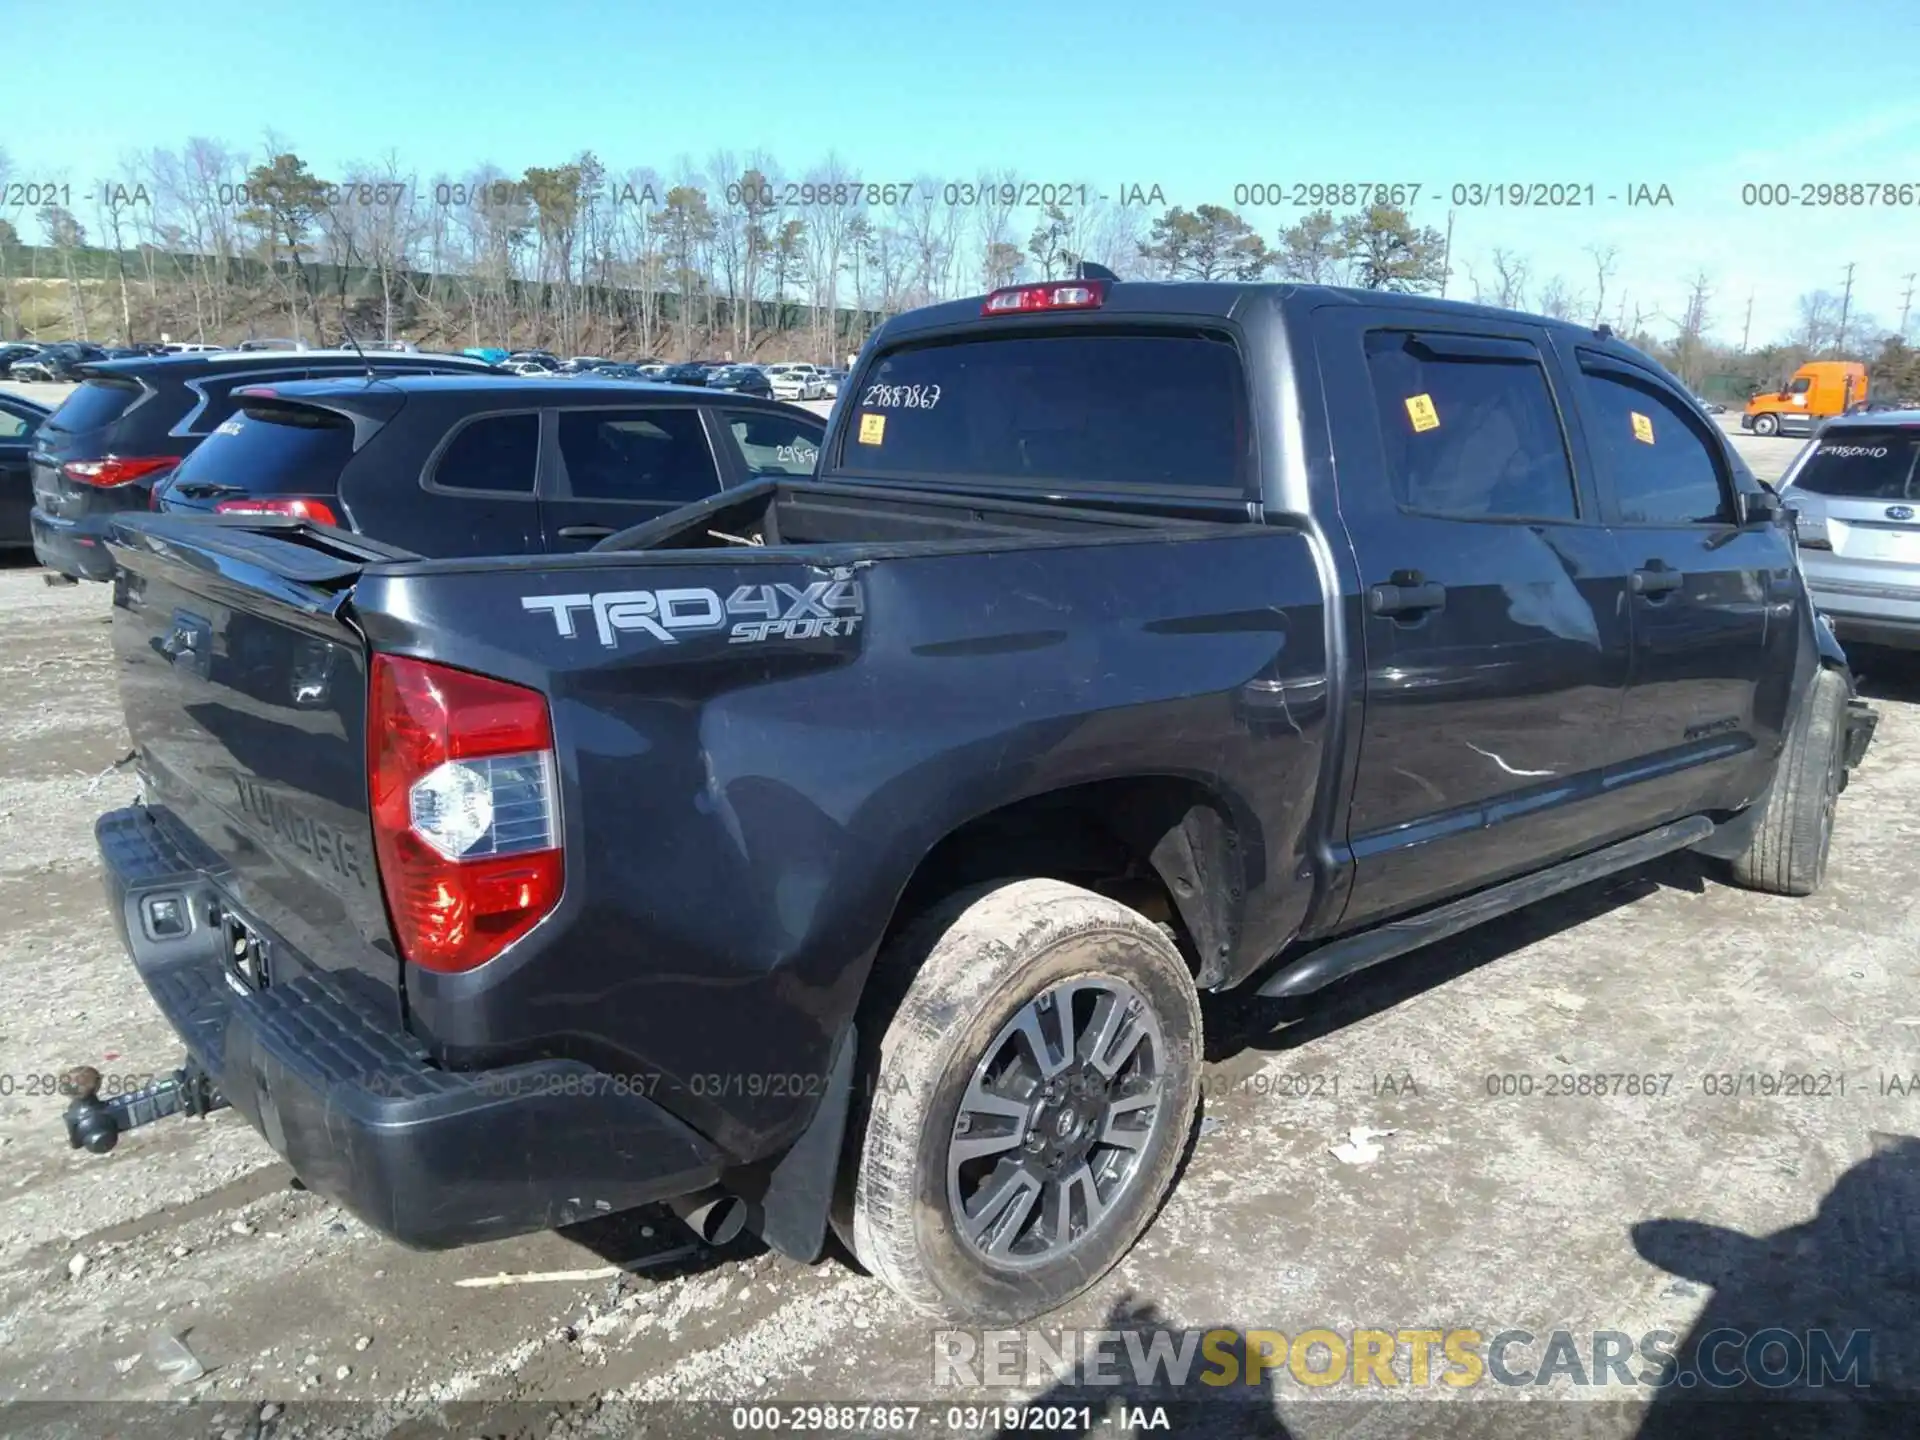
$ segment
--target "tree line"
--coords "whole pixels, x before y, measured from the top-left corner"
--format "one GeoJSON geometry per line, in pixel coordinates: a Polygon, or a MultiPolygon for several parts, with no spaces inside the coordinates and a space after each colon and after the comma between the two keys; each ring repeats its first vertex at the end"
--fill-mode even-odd
{"type": "Polygon", "coordinates": [[[9,337],[233,340],[271,332],[336,342],[345,327],[359,337],[443,345],[541,346],[569,353],[829,359],[852,351],[887,314],[1020,281],[1064,277],[1088,260],[1132,278],[1296,281],[1461,297],[1614,328],[1696,385],[1770,383],[1805,355],[1902,351],[1907,313],[1890,329],[1824,290],[1801,296],[1796,330],[1754,346],[1710,334],[1734,321],[1704,271],[1688,277],[1678,308],[1629,292],[1615,247],[1589,247],[1587,274],[1537,277],[1527,256],[1498,245],[1482,257],[1453,254],[1451,232],[1415,224],[1402,208],[1380,203],[1344,215],[1314,210],[1272,236],[1226,205],[1168,206],[1158,187],[1134,186],[1109,199],[1091,185],[1035,185],[1009,170],[965,180],[869,184],[832,158],[792,179],[770,155],[720,152],[667,176],[646,168],[615,172],[592,153],[510,176],[495,165],[425,181],[391,157],[326,177],[272,136],[259,158],[206,138],[137,154],[94,185],[22,184],[0,151],[0,190],[29,202],[0,220],[0,331],[9,337]]]}

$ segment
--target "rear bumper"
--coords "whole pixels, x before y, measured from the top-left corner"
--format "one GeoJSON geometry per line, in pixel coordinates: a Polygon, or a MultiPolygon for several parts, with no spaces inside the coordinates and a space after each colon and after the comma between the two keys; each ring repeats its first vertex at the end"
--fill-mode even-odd
{"type": "Polygon", "coordinates": [[[73,577],[105,582],[113,579],[115,566],[105,543],[105,522],[57,519],[36,508],[30,514],[30,529],[35,556],[42,565],[73,577]]]}
{"type": "Polygon", "coordinates": [[[1920,588],[1881,582],[1854,574],[1818,552],[1802,552],[1802,565],[1810,597],[1842,641],[1920,649],[1920,588]]]}
{"type": "Polygon", "coordinates": [[[344,982],[316,969],[254,992],[228,971],[219,928],[206,922],[218,898],[210,864],[187,854],[137,805],[102,816],[95,827],[111,913],[144,983],[190,1053],[229,1102],[282,1154],[304,1183],[393,1237],[417,1248],[443,1248],[563,1225],[700,1190],[718,1177],[722,1157],[710,1143],[645,1097],[643,1086],[572,1061],[544,1061],[485,1071],[451,1072],[430,1065],[418,1040],[344,982]],[[165,893],[182,896],[194,921],[187,935],[156,940],[143,921],[143,900],[165,893]]]}

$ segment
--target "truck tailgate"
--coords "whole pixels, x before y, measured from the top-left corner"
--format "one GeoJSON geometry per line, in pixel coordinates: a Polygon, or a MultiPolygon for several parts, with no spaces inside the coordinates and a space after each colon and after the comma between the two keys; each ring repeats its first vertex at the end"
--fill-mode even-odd
{"type": "Polygon", "coordinates": [[[212,877],[230,912],[261,943],[271,984],[291,969],[325,968],[365,999],[398,1014],[401,980],[375,863],[366,771],[367,652],[358,634],[340,618],[341,604],[360,568],[355,555],[187,517],[147,516],[117,534],[113,634],[123,704],[149,810],[163,827],[192,836],[188,851],[221,857],[212,877]]]}

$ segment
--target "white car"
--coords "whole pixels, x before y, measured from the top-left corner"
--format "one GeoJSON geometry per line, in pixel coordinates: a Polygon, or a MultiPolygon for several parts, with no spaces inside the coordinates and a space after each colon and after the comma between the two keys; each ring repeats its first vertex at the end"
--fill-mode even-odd
{"type": "Polygon", "coordinates": [[[806,362],[781,362],[764,367],[771,384],[775,398],[785,400],[809,400],[823,398],[826,393],[826,386],[818,367],[806,362]]]}
{"type": "Polygon", "coordinates": [[[166,354],[214,353],[223,353],[226,348],[221,345],[195,342],[167,342],[161,347],[166,354]]]}

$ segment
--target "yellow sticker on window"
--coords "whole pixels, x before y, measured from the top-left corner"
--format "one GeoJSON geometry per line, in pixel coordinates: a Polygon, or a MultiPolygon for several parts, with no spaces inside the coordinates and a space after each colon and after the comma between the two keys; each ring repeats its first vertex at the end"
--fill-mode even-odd
{"type": "Polygon", "coordinates": [[[1415,432],[1422,432],[1439,427],[1440,421],[1430,394],[1423,393],[1408,397],[1404,402],[1415,432]]]}
{"type": "Polygon", "coordinates": [[[860,444],[878,445],[883,443],[886,420],[885,415],[868,414],[861,416],[858,438],[860,444]]]}
{"type": "Polygon", "coordinates": [[[1638,412],[1630,412],[1630,416],[1633,434],[1638,441],[1651,445],[1655,443],[1653,425],[1649,416],[1638,412]]]}

